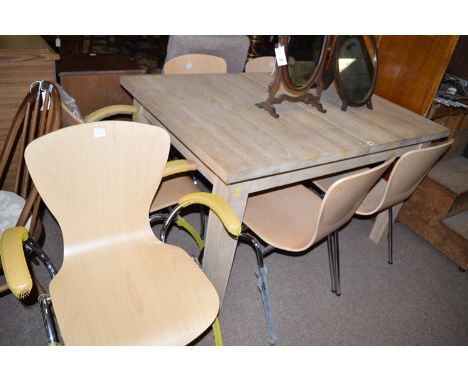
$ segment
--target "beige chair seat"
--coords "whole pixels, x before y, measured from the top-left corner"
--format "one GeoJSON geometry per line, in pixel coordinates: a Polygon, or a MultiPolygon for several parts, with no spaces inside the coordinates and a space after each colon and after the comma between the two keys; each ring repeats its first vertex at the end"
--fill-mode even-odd
{"type": "Polygon", "coordinates": [[[62,336],[66,345],[185,345],[203,332],[209,324],[214,321],[218,312],[219,302],[217,293],[207,278],[192,259],[180,248],[159,242],[156,238],[148,236],[143,240],[134,240],[119,243],[112,248],[106,247],[79,255],[65,254],[67,260],[60,271],[50,284],[50,293],[62,336]]]}
{"type": "Polygon", "coordinates": [[[302,185],[299,184],[257,194],[249,197],[243,221],[248,227],[269,244],[280,249],[297,252],[307,247],[310,243],[312,233],[314,232],[322,200],[312,192],[302,185]]]}
{"type": "MultiPolygon", "coordinates": [[[[373,214],[375,210],[381,201],[385,192],[387,186],[387,182],[385,179],[381,178],[373,187],[366,196],[365,198],[356,212],[356,214],[361,215],[368,215],[373,214]]],[[[364,169],[360,169],[358,170],[352,171],[332,176],[319,179],[314,181],[314,184],[318,187],[323,191],[326,192],[331,185],[336,181],[347,176],[352,175],[358,173],[364,169]]]]}
{"type": "Polygon", "coordinates": [[[176,204],[181,197],[190,193],[199,192],[200,190],[193,182],[192,178],[188,176],[184,175],[180,175],[166,178],[162,181],[154,199],[150,208],[150,213],[152,213],[176,204]]]}

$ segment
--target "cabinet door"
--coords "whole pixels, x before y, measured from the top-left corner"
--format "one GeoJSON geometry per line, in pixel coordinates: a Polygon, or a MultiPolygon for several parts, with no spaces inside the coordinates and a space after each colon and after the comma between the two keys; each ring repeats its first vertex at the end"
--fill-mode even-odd
{"type": "Polygon", "coordinates": [[[378,45],[379,64],[376,88],[376,94],[413,111],[421,115],[426,116],[430,108],[436,93],[447,67],[459,36],[382,36],[377,39],[378,45]]]}

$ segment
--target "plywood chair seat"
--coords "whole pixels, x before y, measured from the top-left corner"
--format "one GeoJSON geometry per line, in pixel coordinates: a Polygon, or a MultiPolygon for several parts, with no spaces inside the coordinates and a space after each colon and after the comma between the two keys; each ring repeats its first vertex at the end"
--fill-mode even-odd
{"type": "Polygon", "coordinates": [[[216,291],[201,270],[185,251],[177,247],[159,242],[154,236],[138,237],[137,232],[134,237],[112,240],[117,244],[89,250],[82,256],[71,255],[50,285],[50,293],[62,336],[66,345],[185,345],[201,334],[215,319],[218,313],[219,301],[216,291]]]}
{"type": "MultiPolygon", "coordinates": [[[[452,138],[440,144],[425,148],[410,151],[401,156],[394,166],[387,181],[382,179],[372,188],[355,213],[364,216],[372,215],[388,209],[388,263],[393,264],[393,258],[393,208],[410,197],[427,174],[434,165],[450,147],[454,143],[452,138]]],[[[314,181],[315,185],[325,192],[335,180],[348,175],[352,173],[343,173],[330,177],[321,179],[314,181]]]]}
{"type": "Polygon", "coordinates": [[[207,54],[186,54],[175,57],[169,60],[164,64],[163,71],[164,74],[204,74],[223,73],[227,73],[227,64],[224,58],[207,54]]]}
{"type": "Polygon", "coordinates": [[[298,252],[309,247],[311,243],[311,232],[314,232],[322,200],[304,186],[300,184],[267,191],[249,197],[243,222],[252,230],[267,243],[277,248],[290,251],[298,252]]]}
{"type": "Polygon", "coordinates": [[[163,243],[155,237],[148,220],[148,210],[165,171],[170,142],[168,132],[156,126],[122,121],[107,121],[71,126],[32,142],[26,149],[25,158],[32,177],[44,201],[62,229],[64,244],[64,264],[50,283],[50,297],[65,344],[96,345],[150,345],[187,344],[197,337],[213,323],[219,310],[219,300],[216,290],[192,258],[182,249],[163,243]]]}
{"type": "Polygon", "coordinates": [[[273,323],[269,297],[267,278],[267,270],[264,264],[264,256],[276,248],[294,252],[300,252],[307,249],[327,236],[332,291],[340,296],[339,259],[338,230],[350,220],[370,189],[378,180],[395,159],[393,155],[383,163],[371,169],[364,170],[337,180],[330,186],[323,199],[301,184],[283,187],[255,194],[248,198],[243,220],[246,226],[258,237],[269,245],[264,246],[253,236],[246,232],[240,237],[253,244],[256,252],[258,269],[257,273],[258,281],[257,285],[261,294],[265,318],[270,344],[275,344],[277,339],[273,323]]]}
{"type": "Polygon", "coordinates": [[[261,56],[263,57],[258,57],[251,59],[246,63],[245,68],[245,72],[248,73],[254,73],[259,72],[257,73],[263,72],[272,73],[275,68],[275,57],[273,56],[261,56]]]}
{"type": "Polygon", "coordinates": [[[174,175],[163,180],[150,207],[150,214],[176,204],[182,196],[192,193],[199,192],[200,190],[190,177],[185,175],[174,175]]]}

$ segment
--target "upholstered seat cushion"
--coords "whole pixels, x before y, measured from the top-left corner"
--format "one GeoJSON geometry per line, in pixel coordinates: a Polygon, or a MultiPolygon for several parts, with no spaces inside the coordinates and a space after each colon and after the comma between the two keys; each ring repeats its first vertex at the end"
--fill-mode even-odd
{"type": "Polygon", "coordinates": [[[25,200],[20,196],[14,193],[2,190],[0,193],[0,236],[5,229],[15,226],[22,211],[25,204],[25,200]]]}

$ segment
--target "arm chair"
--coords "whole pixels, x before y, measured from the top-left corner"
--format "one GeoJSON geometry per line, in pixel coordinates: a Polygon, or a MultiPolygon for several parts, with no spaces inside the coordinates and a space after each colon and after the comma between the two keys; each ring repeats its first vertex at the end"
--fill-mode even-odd
{"type": "MultiPolygon", "coordinates": [[[[435,146],[411,151],[404,154],[396,163],[392,171],[388,180],[382,179],[372,188],[355,213],[362,216],[367,216],[374,215],[384,210],[388,210],[388,263],[393,264],[393,212],[392,208],[408,199],[434,165],[450,147],[453,143],[453,138],[443,143],[435,146]]],[[[346,173],[319,179],[313,183],[324,192],[337,180],[345,176],[349,176],[350,173],[346,173]]]]}
{"type": "Polygon", "coordinates": [[[248,199],[243,221],[244,225],[255,235],[245,232],[239,238],[251,243],[256,251],[258,269],[257,273],[259,290],[261,294],[269,339],[270,344],[275,344],[277,339],[273,323],[267,281],[267,269],[264,263],[264,256],[276,248],[291,252],[302,252],[327,236],[331,283],[333,292],[340,296],[338,229],[349,221],[369,190],[393,161],[395,157],[393,156],[385,162],[371,169],[354,174],[335,182],[324,196],[323,200],[310,190],[301,184],[287,186],[255,194],[248,199]],[[268,245],[263,246],[256,237],[260,239],[268,245]]]}
{"type": "Polygon", "coordinates": [[[221,73],[227,73],[227,62],[221,57],[204,54],[187,54],[175,57],[165,62],[163,69],[163,74],[198,74],[221,73]]]}
{"type": "MultiPolygon", "coordinates": [[[[0,236],[5,229],[15,226],[26,226],[34,237],[39,237],[41,232],[41,225],[39,221],[40,209],[40,198],[32,182],[24,161],[24,151],[27,144],[38,137],[58,129],[60,125],[61,114],[60,103],[60,97],[55,84],[45,81],[37,81],[31,84],[29,91],[21,103],[6,137],[0,156],[0,182],[2,190],[0,190],[0,236]],[[11,180],[6,177],[8,173],[15,175],[11,184],[6,184],[11,180]]],[[[0,293],[10,290],[7,285],[0,285],[0,293]]],[[[27,286],[32,289],[32,282],[27,286]]]]}
{"type": "Polygon", "coordinates": [[[168,41],[165,62],[169,61],[175,57],[188,54],[203,54],[221,57],[227,62],[227,73],[239,73],[243,72],[248,52],[250,45],[250,41],[248,37],[244,35],[233,35],[229,36],[215,35],[198,35],[194,36],[188,35],[170,35],[168,41]]]}
{"type": "MultiPolygon", "coordinates": [[[[50,295],[45,294],[39,297],[49,343],[54,344],[58,341],[51,313],[51,302],[64,344],[72,345],[177,345],[188,344],[214,322],[219,310],[219,299],[215,289],[202,271],[187,253],[178,247],[164,243],[156,238],[148,221],[148,209],[164,172],[170,144],[168,132],[159,127],[131,122],[117,121],[105,121],[74,126],[54,132],[31,143],[26,150],[26,162],[39,192],[62,229],[64,241],[64,262],[59,272],[48,266],[51,276],[50,295]]],[[[1,241],[1,252],[8,265],[8,277],[13,283],[22,259],[21,244],[28,234],[20,227],[5,231],[1,241]]],[[[228,229],[238,236],[241,225],[232,209],[226,204],[216,211],[223,221],[229,221],[228,229]]],[[[210,195],[206,194],[203,200],[210,200],[210,195]]]]}
{"type": "MultiPolygon", "coordinates": [[[[201,191],[196,184],[186,173],[191,172],[196,170],[196,163],[184,160],[175,160],[168,163],[167,167],[163,175],[164,179],[160,184],[149,210],[150,220],[152,224],[166,220],[169,213],[164,211],[168,208],[177,204],[178,200],[184,195],[201,191]]],[[[60,85],[59,89],[62,101],[62,120],[63,126],[68,126],[85,123],[97,122],[110,117],[118,115],[131,115],[134,122],[139,120],[139,110],[136,106],[130,105],[112,105],[101,108],[85,116],[82,115],[75,101],[60,85]]],[[[176,222],[178,226],[183,228],[188,231],[200,247],[204,233],[205,225],[203,210],[200,208],[200,216],[201,230],[199,232],[183,218],[179,216],[176,222]]]]}
{"type": "Polygon", "coordinates": [[[251,59],[246,63],[245,68],[246,73],[257,73],[263,72],[272,73],[275,69],[275,56],[264,56],[262,57],[258,57],[251,59]]]}

